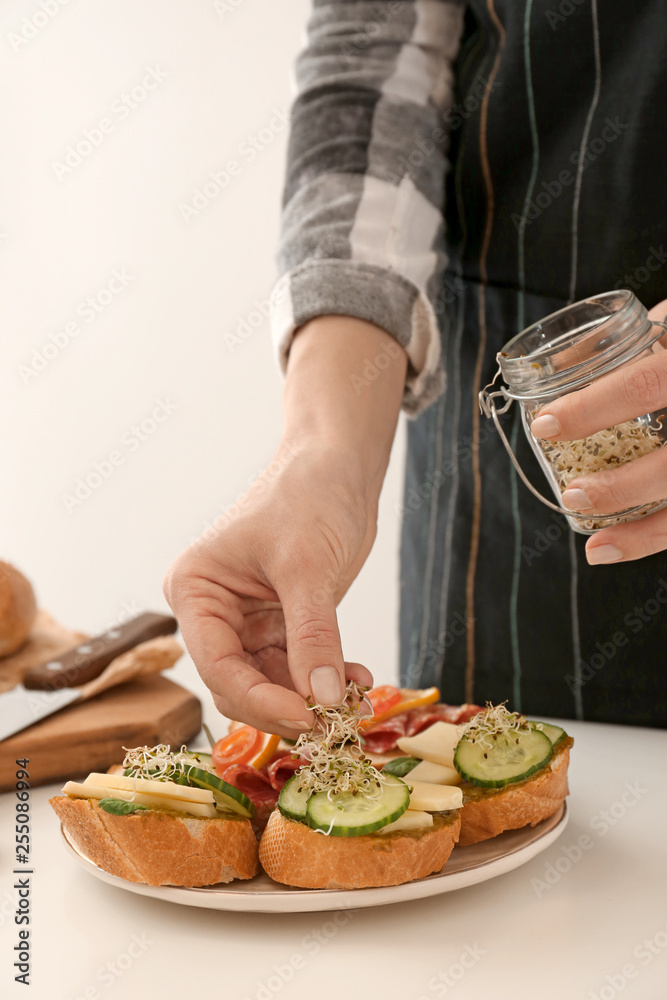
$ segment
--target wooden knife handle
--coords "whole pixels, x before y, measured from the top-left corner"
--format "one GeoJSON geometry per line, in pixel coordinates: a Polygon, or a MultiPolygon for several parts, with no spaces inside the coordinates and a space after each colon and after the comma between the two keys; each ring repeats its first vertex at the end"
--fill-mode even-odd
{"type": "Polygon", "coordinates": [[[93,638],[86,640],[57,658],[29,670],[23,680],[24,687],[31,689],[56,690],[65,687],[74,687],[88,682],[99,676],[112,660],[144,641],[160,636],[174,633],[177,628],[177,620],[171,616],[146,612],[93,638]]]}

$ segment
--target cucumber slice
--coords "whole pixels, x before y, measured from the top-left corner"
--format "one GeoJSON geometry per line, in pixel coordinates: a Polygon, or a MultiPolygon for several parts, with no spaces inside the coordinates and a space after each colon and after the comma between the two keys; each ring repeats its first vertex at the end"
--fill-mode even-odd
{"type": "Polygon", "coordinates": [[[372,833],[397,819],[407,810],[410,799],[409,788],[401,779],[388,773],[383,779],[380,798],[371,800],[360,793],[355,796],[351,792],[333,793],[330,800],[327,792],[321,792],[311,795],[307,802],[306,813],[306,822],[309,827],[333,836],[348,837],[372,833]]]}
{"type": "Polygon", "coordinates": [[[125,800],[107,797],[98,801],[98,806],[106,812],[117,815],[126,815],[134,812],[147,810],[148,806],[141,804],[125,800]]]}
{"type": "Polygon", "coordinates": [[[190,785],[210,790],[213,794],[217,807],[222,810],[236,813],[246,818],[252,817],[256,811],[252,801],[238,789],[211,773],[192,766],[184,765],[184,776],[190,785]]]}
{"type": "Polygon", "coordinates": [[[187,753],[193,760],[195,764],[198,761],[204,762],[206,764],[212,764],[212,757],[211,753],[203,751],[197,750],[188,750],[187,753]]]}
{"type": "Polygon", "coordinates": [[[561,727],[551,724],[543,722],[529,720],[529,724],[538,730],[546,734],[554,747],[563,738],[567,736],[565,730],[561,727]]]}
{"type": "Polygon", "coordinates": [[[382,769],[382,773],[388,773],[401,778],[405,777],[409,772],[421,762],[418,758],[412,757],[398,757],[386,763],[382,769]]]}
{"type": "Polygon", "coordinates": [[[473,743],[465,735],[460,741],[455,752],[454,765],[464,779],[476,785],[497,788],[527,778],[547,764],[553,753],[551,741],[547,735],[533,728],[524,731],[498,735],[490,747],[486,747],[477,740],[473,743]]]}
{"type": "Polygon", "coordinates": [[[281,813],[285,816],[292,819],[304,822],[306,821],[306,805],[312,793],[311,789],[303,789],[300,793],[299,788],[299,776],[296,772],[285,784],[280,793],[278,801],[278,807],[281,813]]]}

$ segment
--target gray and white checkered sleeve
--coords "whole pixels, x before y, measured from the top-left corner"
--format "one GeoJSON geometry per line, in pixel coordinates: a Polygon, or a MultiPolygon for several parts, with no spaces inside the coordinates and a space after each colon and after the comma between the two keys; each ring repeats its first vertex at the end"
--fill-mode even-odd
{"type": "Polygon", "coordinates": [[[297,60],[298,95],[293,106],[278,263],[280,276],[272,295],[272,333],[280,364],[284,371],[294,333],[305,321],[322,314],[343,314],[362,318],[384,328],[406,348],[410,361],[403,406],[410,415],[420,412],[440,394],[444,383],[440,354],[440,338],[434,305],[445,262],[443,217],[447,113],[453,102],[453,63],[459,48],[465,4],[457,0],[316,0],[308,29],[308,44],[297,60]]]}

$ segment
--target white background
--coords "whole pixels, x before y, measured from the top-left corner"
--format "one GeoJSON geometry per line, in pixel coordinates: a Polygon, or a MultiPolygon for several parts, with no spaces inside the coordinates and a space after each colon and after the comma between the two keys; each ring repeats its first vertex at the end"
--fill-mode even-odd
{"type": "MultiPolygon", "coordinates": [[[[234,0],[215,2],[166,0],[70,0],[65,6],[49,0],[50,17],[34,1],[4,3],[0,9],[0,71],[2,155],[0,165],[0,260],[2,484],[0,491],[0,557],[12,561],[33,580],[41,604],[67,625],[95,632],[134,611],[165,608],[160,581],[173,558],[240,494],[270,460],[280,435],[282,381],[270,345],[268,320],[262,318],[273,283],[287,140],[286,117],[294,91],[293,61],[302,44],[310,5],[304,1],[234,0]],[[161,399],[176,407],[167,418],[137,435],[133,428],[150,415],[161,399]],[[211,183],[210,173],[224,171],[231,159],[240,165],[225,187],[211,183]],[[126,275],[113,295],[106,292],[115,270],[126,275]],[[152,68],[151,90],[132,92],[152,68]],[[97,313],[85,303],[89,295],[96,299],[97,313]]],[[[366,566],[340,608],[345,657],[366,663],[379,681],[395,680],[397,668],[397,593],[403,437],[401,426],[383,496],[378,541],[366,566]]],[[[189,661],[181,662],[176,676],[205,695],[189,661]]]]}
{"type": "MultiPolygon", "coordinates": [[[[95,631],[133,611],[164,608],[160,579],[173,557],[240,493],[271,456],[279,435],[281,382],[271,355],[266,321],[230,352],[226,341],[268,296],[273,283],[286,139],[284,129],[188,224],[179,209],[219,170],[290,103],[293,65],[310,4],[300,0],[222,0],[219,13],[211,0],[70,0],[19,48],[9,38],[40,12],[39,0],[0,4],[0,345],[0,552],[31,576],[43,605],[69,626],[95,631]],[[123,462],[85,501],[68,512],[62,498],[101,461],[120,449],[123,462]],[[106,117],[114,129],[60,181],[52,165],[106,117]],[[116,269],[133,278],[90,324],[76,312],[81,302],[104,289],[116,269]],[[112,108],[151,68],[168,74],[141,104],[123,118],[112,108]],[[56,334],[75,321],[80,331],[38,374],[20,375],[56,334]],[[135,451],[133,429],[163,397],[178,407],[135,451]]],[[[524,868],[472,889],[423,901],[360,911],[315,952],[311,939],[332,925],[328,914],[280,916],[226,913],[177,907],[100,884],[65,852],[45,788],[33,790],[33,985],[27,989],[11,982],[15,895],[8,877],[14,837],[14,796],[5,796],[0,807],[0,993],[32,1000],[154,1000],[265,998],[276,971],[296,955],[306,964],[289,982],[270,991],[271,1000],[381,996],[390,1000],[433,1000],[457,974],[466,949],[481,948],[482,957],[446,990],[460,1000],[607,997],[613,981],[626,998],[661,1000],[665,996],[664,739],[660,733],[572,723],[576,739],[572,770],[572,820],[563,838],[524,868]],[[660,945],[646,965],[636,950],[647,939],[660,945]],[[126,962],[136,936],[147,946],[126,962]],[[628,962],[636,972],[626,983],[618,977],[628,962]],[[624,799],[639,776],[643,790],[624,799]]],[[[402,448],[399,444],[391,461],[374,552],[340,609],[345,655],[366,662],[381,682],[396,677],[397,559],[402,448]]],[[[205,695],[188,660],[175,669],[180,680],[205,695]]]]}

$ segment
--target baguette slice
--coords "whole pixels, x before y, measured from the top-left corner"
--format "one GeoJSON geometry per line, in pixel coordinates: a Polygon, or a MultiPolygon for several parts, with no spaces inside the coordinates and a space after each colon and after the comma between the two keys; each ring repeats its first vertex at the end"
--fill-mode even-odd
{"type": "Polygon", "coordinates": [[[250,821],[242,818],[206,818],[184,817],[168,812],[147,810],[127,815],[113,815],[99,808],[97,799],[74,798],[64,795],[49,800],[72,842],[103,870],[132,882],[158,885],[201,886],[252,878],[259,871],[257,842],[250,821]]]}
{"type": "Polygon", "coordinates": [[[562,746],[556,748],[548,765],[532,777],[516,784],[511,784],[473,801],[466,801],[466,789],[467,783],[463,783],[464,803],[461,813],[461,829],[458,846],[468,846],[495,837],[506,830],[517,829],[529,825],[533,826],[554,814],[559,808],[569,793],[567,772],[569,763],[571,739],[565,739],[562,746]]]}
{"type": "Polygon", "coordinates": [[[442,869],[459,837],[460,823],[459,812],[445,816],[435,815],[433,827],[417,831],[402,831],[380,835],[365,835],[354,837],[325,836],[302,823],[285,818],[276,808],[271,815],[260,842],[259,857],[265,872],[276,882],[301,888],[350,889],[396,885],[426,876],[442,869]]]}

